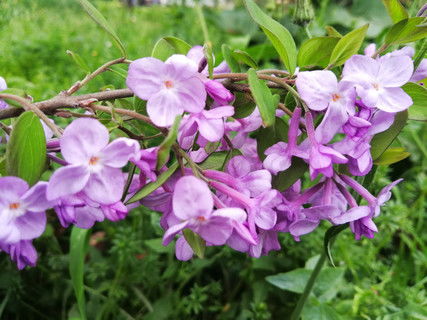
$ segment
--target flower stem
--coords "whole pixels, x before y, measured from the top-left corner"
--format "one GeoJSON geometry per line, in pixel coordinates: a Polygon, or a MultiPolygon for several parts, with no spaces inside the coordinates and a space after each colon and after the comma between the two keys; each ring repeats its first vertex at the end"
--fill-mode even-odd
{"type": "Polygon", "coordinates": [[[315,282],[326,260],[326,253],[324,249],[312,273],[311,274],[309,279],[305,287],[304,291],[299,299],[295,309],[294,310],[291,316],[290,320],[296,320],[300,319],[301,314],[306,301],[308,298],[311,292],[315,282]]]}

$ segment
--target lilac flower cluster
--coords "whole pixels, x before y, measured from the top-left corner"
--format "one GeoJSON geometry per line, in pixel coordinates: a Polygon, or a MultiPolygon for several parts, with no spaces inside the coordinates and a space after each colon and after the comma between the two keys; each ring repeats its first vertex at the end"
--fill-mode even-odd
{"type": "MultiPolygon", "coordinates": [[[[147,114],[162,133],[169,129],[177,116],[183,115],[177,135],[177,147],[186,153],[187,167],[183,166],[164,183],[137,203],[126,205],[126,201],[138,190],[150,183],[155,183],[168,166],[158,169],[159,147],[141,149],[139,142],[128,138],[118,138],[111,142],[107,128],[95,119],[79,118],[68,125],[60,139],[54,139],[47,133],[48,158],[61,165],[46,182],[39,182],[31,187],[17,177],[0,177],[0,249],[8,253],[20,269],[35,265],[38,256],[31,242],[43,233],[46,223],[46,210],[53,207],[63,228],[72,225],[82,228],[90,228],[97,222],[106,220],[117,221],[126,217],[129,210],[140,205],[162,212],[160,226],[164,229],[163,244],[167,245],[177,237],[175,253],[179,260],[189,260],[194,254],[192,245],[184,235],[187,228],[195,233],[209,246],[225,245],[256,258],[280,247],[278,233],[288,233],[297,241],[304,235],[314,231],[324,220],[333,225],[349,224],[356,239],[373,237],[378,230],[373,220],[380,214],[380,208],[391,198],[391,190],[401,179],[385,187],[375,196],[337,166],[346,168],[352,176],[364,176],[372,170],[371,141],[375,134],[387,130],[393,123],[396,113],[411,107],[412,100],[401,87],[409,81],[418,81],[427,77],[426,58],[414,72],[412,59],[413,49],[404,48],[376,58],[371,57],[375,49],[369,45],[364,55],[355,55],[346,62],[341,77],[329,70],[301,71],[294,79],[300,104],[292,110],[290,119],[279,110],[276,116],[289,123],[286,141],[280,141],[268,147],[263,154],[258,153],[256,134],[263,124],[258,107],[247,118],[234,118],[234,96],[221,81],[209,79],[202,47],[193,47],[187,55],[173,55],[164,62],[153,58],[138,59],[130,64],[127,85],[140,98],[147,101],[147,114]],[[272,187],[273,177],[291,168],[296,158],[307,164],[311,185],[303,190],[301,178],[283,192],[272,187]],[[205,169],[197,164],[213,156],[212,145],[216,148],[214,153],[228,154],[222,170],[205,169]],[[130,161],[139,169],[129,186],[125,186],[128,176],[122,170],[130,161]],[[358,203],[353,194],[359,194],[363,202],[358,203]],[[229,159],[237,149],[239,154],[229,159]]],[[[231,72],[223,62],[214,70],[214,74],[231,72]]],[[[0,90],[7,88],[4,80],[0,77],[0,90]]]]}

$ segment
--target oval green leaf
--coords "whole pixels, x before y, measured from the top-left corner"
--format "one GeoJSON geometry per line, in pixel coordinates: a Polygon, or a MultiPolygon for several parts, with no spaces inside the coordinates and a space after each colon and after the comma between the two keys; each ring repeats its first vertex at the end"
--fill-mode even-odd
{"type": "Polygon", "coordinates": [[[315,66],[326,67],[329,63],[332,52],[340,39],[339,37],[317,37],[308,40],[304,42],[299,50],[298,55],[298,64],[300,67],[311,66],[315,66]]]}
{"type": "Polygon", "coordinates": [[[297,52],[296,46],[293,38],[289,31],[282,25],[278,22],[273,19],[263,12],[256,4],[253,0],[245,0],[245,4],[247,9],[249,13],[253,19],[262,29],[272,43],[279,55],[282,61],[287,69],[290,73],[294,73],[296,68],[297,52]]]}
{"type": "Polygon", "coordinates": [[[386,35],[385,42],[386,45],[395,45],[408,43],[416,41],[425,38],[427,35],[427,25],[422,25],[425,19],[426,18],[420,17],[415,17],[413,18],[405,19],[393,25],[386,35]]]}
{"type": "Polygon", "coordinates": [[[46,140],[43,128],[39,118],[31,111],[26,111],[20,115],[13,127],[11,135],[6,148],[6,170],[8,175],[20,177],[25,180],[31,185],[35,184],[39,179],[45,169],[46,163],[46,140]]]}
{"type": "Polygon", "coordinates": [[[413,101],[413,105],[408,109],[409,116],[408,117],[410,120],[427,121],[427,89],[424,87],[416,83],[409,82],[402,87],[408,95],[410,95],[413,101]]]}
{"type": "Polygon", "coordinates": [[[266,84],[263,80],[258,79],[256,71],[253,69],[248,69],[248,81],[252,94],[259,109],[263,123],[264,127],[268,127],[274,125],[275,121],[275,112],[277,104],[278,103],[277,98],[275,98],[266,84]]]}
{"type": "Polygon", "coordinates": [[[374,162],[375,165],[380,165],[387,166],[398,162],[410,156],[411,154],[405,150],[405,148],[398,147],[396,148],[390,148],[385,151],[381,156],[377,158],[374,162]]]}
{"type": "Polygon", "coordinates": [[[347,34],[340,39],[332,52],[329,64],[335,66],[342,65],[345,61],[358,52],[362,44],[369,26],[368,23],[360,28],[352,31],[347,34]]]}
{"type": "Polygon", "coordinates": [[[407,12],[405,8],[401,3],[399,0],[382,0],[383,3],[386,8],[389,15],[394,23],[396,23],[400,21],[409,17],[407,12]]]}
{"type": "Polygon", "coordinates": [[[187,54],[191,47],[188,43],[180,39],[175,37],[170,36],[168,37],[164,37],[158,40],[153,49],[151,56],[160,60],[164,61],[172,55],[175,54],[187,54]]]}

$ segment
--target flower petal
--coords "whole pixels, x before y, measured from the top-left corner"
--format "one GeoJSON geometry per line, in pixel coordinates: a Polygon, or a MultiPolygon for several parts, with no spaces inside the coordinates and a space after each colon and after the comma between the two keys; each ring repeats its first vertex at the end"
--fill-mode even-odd
{"type": "Polygon", "coordinates": [[[389,112],[393,112],[393,113],[402,111],[408,109],[413,103],[412,98],[401,88],[383,88],[379,94],[379,98],[376,107],[383,111],[389,112]]]}
{"type": "Polygon", "coordinates": [[[175,255],[177,259],[182,261],[186,261],[190,260],[193,256],[194,253],[191,247],[188,243],[183,236],[182,236],[177,239],[175,246],[175,255]]]}
{"type": "Polygon", "coordinates": [[[70,125],[69,124],[66,128],[63,135],[60,140],[61,152],[64,158],[68,163],[73,164],[87,165],[90,158],[99,152],[108,144],[109,138],[109,134],[107,128],[98,121],[98,120],[86,118],[75,119],[70,125]]]}
{"type": "Polygon", "coordinates": [[[381,85],[387,87],[399,87],[403,85],[409,81],[412,75],[414,70],[414,66],[411,58],[405,55],[401,55],[397,56],[383,57],[380,60],[380,65],[379,70],[378,79],[381,85]]]}
{"type": "Polygon", "coordinates": [[[124,176],[120,169],[104,166],[99,172],[95,172],[91,174],[87,184],[84,189],[85,194],[92,200],[100,204],[112,204],[117,202],[121,199],[125,183],[124,176]]]}
{"type": "Polygon", "coordinates": [[[169,244],[172,241],[176,234],[177,234],[187,227],[188,223],[189,224],[188,220],[183,222],[172,226],[164,233],[163,240],[162,244],[165,246],[169,244]]]}
{"type": "Polygon", "coordinates": [[[105,165],[116,168],[121,168],[126,165],[130,158],[137,155],[140,147],[137,141],[127,138],[118,138],[112,142],[103,149],[102,154],[102,163],[105,165]]]}
{"type": "Polygon", "coordinates": [[[199,179],[193,176],[184,176],[178,180],[175,186],[175,190],[173,196],[173,210],[175,215],[182,220],[186,220],[192,218],[203,217],[207,218],[211,215],[213,207],[213,199],[210,191],[206,183],[199,179]]]}
{"type": "Polygon", "coordinates": [[[306,103],[309,108],[313,110],[320,111],[326,109],[331,99],[332,94],[337,90],[337,86],[338,84],[337,79],[334,73],[330,71],[305,71],[299,73],[296,80],[296,86],[301,97],[306,103]]]}
{"type": "Polygon", "coordinates": [[[27,212],[27,213],[15,219],[15,224],[20,232],[20,240],[31,240],[37,238],[44,232],[46,224],[46,214],[43,212],[27,212]]]}
{"type": "Polygon", "coordinates": [[[70,165],[58,169],[54,172],[49,181],[46,192],[46,196],[48,200],[54,200],[64,196],[71,195],[76,193],[82,190],[86,185],[90,177],[90,173],[87,167],[76,165],[70,165]]]}
{"type": "Polygon", "coordinates": [[[204,240],[215,245],[221,245],[225,244],[228,239],[231,235],[233,228],[230,219],[220,216],[212,216],[208,221],[197,226],[197,227],[194,231],[198,233],[204,240]]]}
{"type": "Polygon", "coordinates": [[[35,212],[41,212],[53,206],[51,202],[47,200],[46,195],[48,184],[47,182],[39,182],[34,186],[29,190],[28,190],[22,198],[23,203],[28,210],[35,212]]]}
{"type": "Polygon", "coordinates": [[[172,125],[177,115],[181,114],[183,111],[183,103],[177,93],[173,90],[168,90],[164,89],[155,94],[148,100],[147,105],[147,112],[151,120],[158,126],[162,127],[166,127],[172,125]]]}

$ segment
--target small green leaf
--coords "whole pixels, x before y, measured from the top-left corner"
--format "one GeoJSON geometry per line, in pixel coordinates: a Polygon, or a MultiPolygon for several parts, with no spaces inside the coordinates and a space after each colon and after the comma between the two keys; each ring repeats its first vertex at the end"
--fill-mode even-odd
{"type": "Polygon", "coordinates": [[[380,165],[387,166],[400,161],[410,156],[410,153],[405,150],[405,148],[397,147],[399,148],[390,148],[385,151],[381,156],[377,158],[374,162],[375,165],[380,165]]]}
{"type": "Polygon", "coordinates": [[[402,87],[408,95],[410,95],[413,101],[413,105],[409,107],[408,112],[408,119],[413,120],[423,121],[427,121],[427,89],[417,83],[409,82],[402,87]]]}
{"type": "Polygon", "coordinates": [[[228,160],[237,155],[241,155],[241,153],[238,149],[234,149],[230,152],[231,151],[222,151],[214,152],[208,156],[209,157],[199,164],[199,167],[203,169],[204,170],[220,170],[227,164],[228,160]]]}
{"type": "Polygon", "coordinates": [[[204,258],[204,253],[206,248],[206,244],[204,240],[197,234],[191,230],[189,229],[184,229],[183,232],[185,239],[198,257],[202,259],[204,258]]]}
{"type": "Polygon", "coordinates": [[[292,160],[291,166],[286,170],[279,173],[275,176],[273,176],[272,183],[274,188],[280,191],[284,191],[293,185],[297,180],[301,178],[308,169],[308,166],[302,159],[294,157],[292,160]]]}
{"type": "Polygon", "coordinates": [[[43,128],[39,118],[31,111],[27,111],[21,114],[13,127],[11,135],[6,148],[6,167],[8,175],[20,177],[25,180],[31,185],[35,184],[39,179],[41,175],[45,170],[46,162],[46,140],[43,128]]]}
{"type": "Polygon", "coordinates": [[[393,141],[399,134],[405,125],[408,118],[408,114],[407,110],[405,110],[396,114],[394,122],[390,128],[383,132],[379,133],[375,135],[371,142],[371,156],[374,161],[380,157],[393,141]]]}
{"type": "Polygon", "coordinates": [[[72,229],[70,238],[69,269],[70,274],[72,283],[77,301],[79,311],[80,315],[83,320],[87,319],[86,312],[86,308],[84,290],[84,261],[86,253],[87,244],[88,240],[89,229],[81,229],[74,226],[72,229]]]}
{"type": "Polygon", "coordinates": [[[129,199],[126,203],[126,204],[130,204],[138,201],[147,196],[156,190],[164,184],[172,175],[177,169],[179,165],[178,162],[174,162],[168,169],[158,176],[157,180],[149,183],[145,185],[129,199]]]}
{"type": "Polygon", "coordinates": [[[73,60],[76,64],[78,66],[85,72],[88,73],[92,72],[91,71],[89,67],[86,63],[81,56],[74,52],[70,50],[67,50],[66,52],[73,60]]]}
{"type": "Polygon", "coordinates": [[[400,21],[409,17],[407,12],[405,8],[401,3],[399,0],[382,0],[383,3],[386,8],[389,15],[394,23],[396,23],[400,21]]]}
{"type": "Polygon", "coordinates": [[[223,44],[221,48],[224,59],[227,63],[230,68],[231,72],[236,73],[240,72],[240,67],[238,63],[233,56],[232,51],[228,45],[224,44],[223,44]]]}
{"type": "Polygon", "coordinates": [[[427,26],[420,26],[424,21],[424,17],[412,17],[414,18],[405,19],[393,25],[386,35],[385,42],[386,45],[395,45],[408,43],[416,41],[425,38],[427,35],[427,26]]]}
{"type": "Polygon", "coordinates": [[[341,38],[340,39],[332,52],[329,64],[335,66],[342,65],[345,61],[358,52],[362,44],[369,26],[368,24],[350,32],[341,38]]]}
{"type": "Polygon", "coordinates": [[[205,145],[204,149],[208,155],[214,152],[218,149],[222,142],[221,141],[217,141],[215,142],[209,142],[205,145]]]}
{"type": "Polygon", "coordinates": [[[164,37],[158,40],[153,49],[151,56],[160,60],[164,61],[172,55],[175,54],[187,54],[191,47],[188,43],[180,39],[175,37],[170,36],[168,37],[164,37]]]}
{"type": "Polygon", "coordinates": [[[296,66],[297,51],[295,43],[293,38],[289,31],[282,25],[278,22],[273,19],[263,12],[256,4],[253,0],[245,0],[245,4],[249,13],[255,22],[260,25],[262,29],[272,43],[279,55],[281,59],[288,71],[292,74],[295,72],[296,66]]]}
{"type": "Polygon", "coordinates": [[[157,170],[160,170],[167,162],[169,158],[171,146],[175,143],[178,133],[179,126],[181,121],[182,117],[181,115],[177,115],[175,119],[173,124],[169,131],[168,135],[159,147],[158,151],[157,162],[157,167],[156,165],[157,170]]]}
{"type": "Polygon", "coordinates": [[[253,96],[260,112],[264,127],[268,127],[274,125],[275,119],[275,112],[277,105],[275,102],[276,98],[274,98],[270,90],[266,84],[263,80],[258,79],[256,71],[253,69],[248,69],[248,82],[253,96]]]}
{"type": "Polygon", "coordinates": [[[244,63],[250,67],[256,69],[258,68],[258,66],[256,62],[247,52],[240,50],[234,50],[232,54],[233,56],[236,60],[244,63]]]}
{"type": "Polygon", "coordinates": [[[342,36],[342,34],[337,31],[334,27],[330,26],[326,26],[325,28],[328,36],[332,37],[336,37],[341,38],[342,36]]]}
{"type": "Polygon", "coordinates": [[[234,108],[235,112],[232,118],[239,119],[247,117],[253,113],[256,106],[255,102],[250,97],[249,93],[235,92],[234,95],[235,95],[235,99],[233,103],[234,108]]]}
{"type": "Polygon", "coordinates": [[[214,60],[213,50],[212,46],[210,42],[207,42],[203,47],[204,56],[205,56],[207,62],[209,78],[212,78],[213,75],[214,63],[215,58],[214,60]]]}
{"type": "Polygon", "coordinates": [[[102,14],[87,0],[78,0],[78,1],[89,16],[105,31],[110,35],[113,41],[113,42],[120,51],[124,58],[125,56],[126,58],[126,52],[125,48],[123,44],[113,29],[109,24],[102,14]]]}
{"type": "Polygon", "coordinates": [[[301,47],[298,53],[298,64],[300,67],[311,66],[315,66],[326,67],[329,63],[332,52],[340,39],[341,38],[335,37],[318,37],[316,38],[312,38],[304,42],[301,47]]]}

